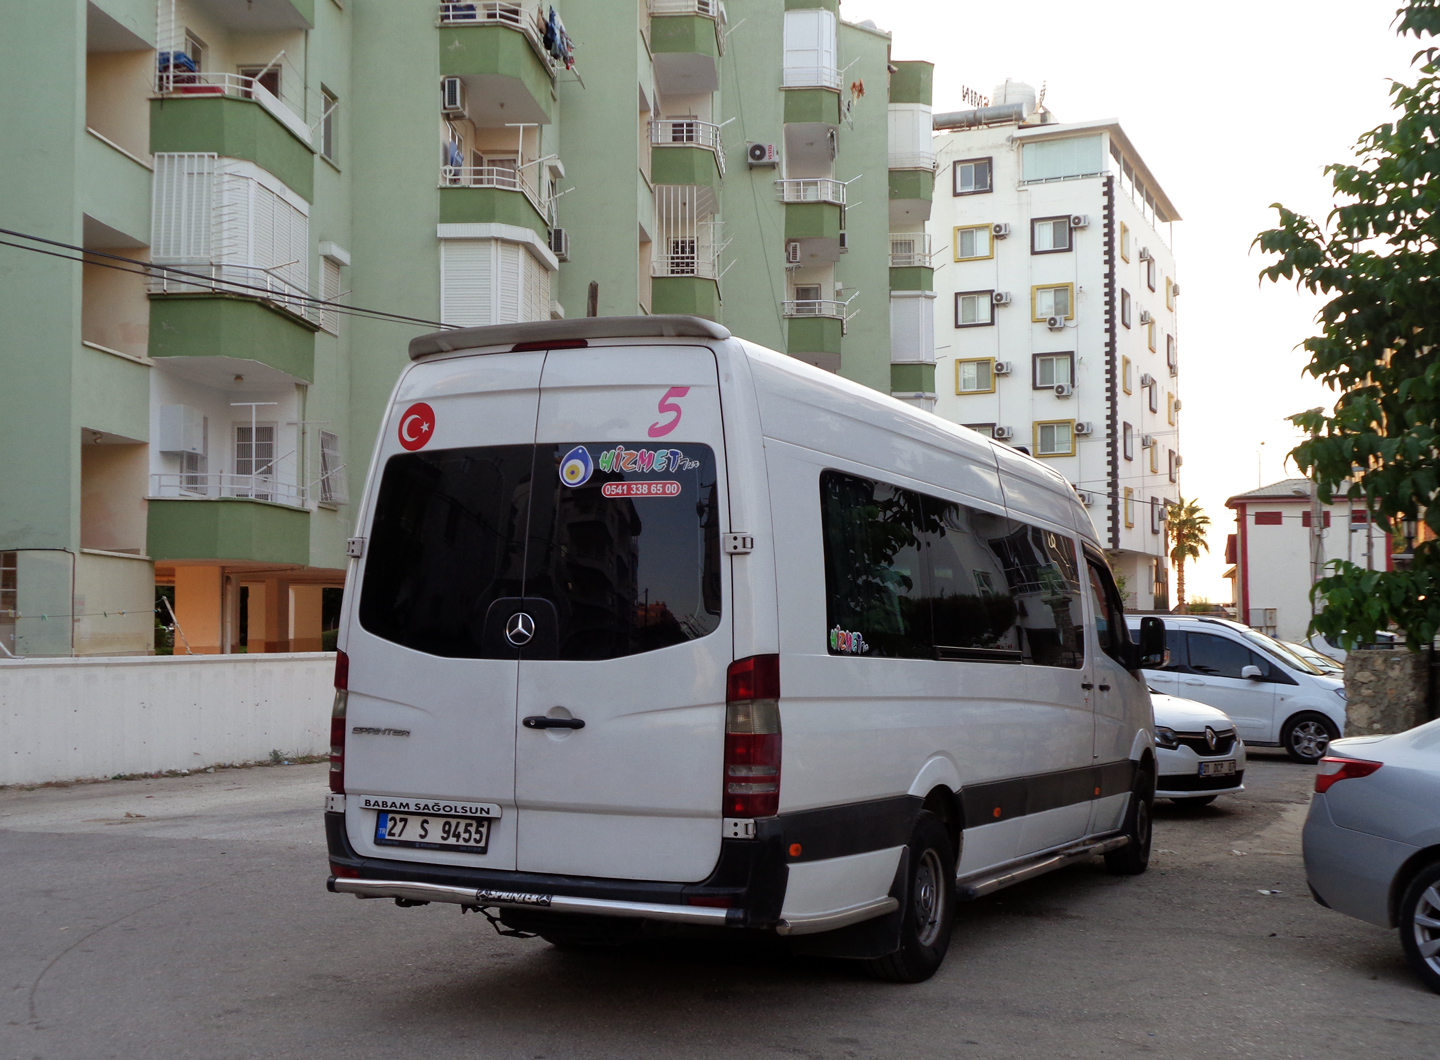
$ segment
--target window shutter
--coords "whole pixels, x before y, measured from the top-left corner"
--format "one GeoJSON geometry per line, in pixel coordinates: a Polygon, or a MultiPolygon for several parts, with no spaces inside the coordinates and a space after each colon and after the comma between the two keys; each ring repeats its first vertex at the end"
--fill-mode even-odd
{"type": "Polygon", "coordinates": [[[518,244],[503,242],[493,242],[497,252],[495,318],[495,323],[512,323],[524,320],[522,297],[523,283],[521,272],[523,265],[521,258],[529,255],[518,244]]]}
{"type": "Polygon", "coordinates": [[[441,315],[445,323],[462,326],[485,325],[498,322],[493,315],[493,248],[490,240],[442,240],[441,245],[441,315]]]}
{"type": "Polygon", "coordinates": [[[805,86],[835,82],[836,50],[836,25],[834,13],[823,9],[786,10],[784,25],[784,68],[783,83],[788,86],[805,86]]]}
{"type": "Polygon", "coordinates": [[[154,155],[155,175],[152,187],[152,222],[151,247],[153,260],[176,263],[209,261],[211,254],[211,220],[213,215],[217,156],[213,154],[177,153],[163,153],[154,155]]]}
{"type": "Polygon", "coordinates": [[[890,304],[891,362],[928,362],[934,360],[934,299],[930,298],[891,294],[890,304]]]}

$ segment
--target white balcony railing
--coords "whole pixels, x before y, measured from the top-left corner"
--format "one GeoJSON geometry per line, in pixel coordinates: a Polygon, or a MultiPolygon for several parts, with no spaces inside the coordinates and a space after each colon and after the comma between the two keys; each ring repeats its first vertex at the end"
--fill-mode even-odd
{"type": "Polygon", "coordinates": [[[830,178],[778,179],[775,184],[781,200],[786,203],[809,203],[822,202],[836,204],[843,206],[846,202],[846,183],[830,178]]]}
{"type": "Polygon", "coordinates": [[[925,233],[913,233],[895,234],[891,233],[890,238],[890,267],[930,267],[932,263],[932,256],[930,235],[925,233]]]}
{"type": "Polygon", "coordinates": [[[783,86],[787,88],[824,88],[839,90],[842,86],[841,73],[837,67],[823,65],[819,66],[786,66],[783,70],[783,86]]]}
{"type": "Polygon", "coordinates": [[[298,484],[285,482],[273,475],[220,473],[167,473],[151,475],[150,497],[164,499],[186,498],[193,499],[237,498],[272,502],[299,508],[307,507],[308,491],[298,484]]]}
{"type": "Polygon", "coordinates": [[[848,300],[844,301],[832,299],[795,299],[783,301],[783,313],[786,318],[822,317],[839,319],[843,322],[849,319],[848,300]]]}
{"type": "Polygon", "coordinates": [[[707,148],[714,154],[720,176],[725,175],[725,164],[721,130],[721,126],[713,123],[696,119],[666,119],[652,120],[649,124],[651,145],[660,147],[671,146],[707,148]]]}
{"type": "Polygon", "coordinates": [[[242,264],[207,262],[197,263],[173,261],[155,261],[179,271],[155,270],[148,275],[148,289],[151,294],[187,294],[214,292],[261,299],[317,325],[320,320],[320,309],[308,291],[263,267],[242,264]]]}
{"type": "Polygon", "coordinates": [[[536,54],[546,65],[552,76],[557,68],[574,63],[568,49],[568,39],[564,39],[564,48],[558,44],[553,50],[546,42],[549,25],[547,5],[537,0],[445,0],[439,4],[439,25],[491,25],[506,26],[521,32],[529,42],[536,54]]]}
{"type": "Polygon", "coordinates": [[[726,16],[724,4],[719,0],[649,0],[648,4],[649,12],[653,15],[699,15],[723,22],[726,16]]]}
{"type": "Polygon", "coordinates": [[[555,224],[554,200],[544,198],[525,172],[527,166],[532,166],[536,163],[528,163],[520,168],[479,166],[445,166],[441,168],[440,187],[490,188],[523,193],[538,213],[551,225],[555,224]]]}
{"type": "Polygon", "coordinates": [[[313,132],[304,120],[288,105],[273,94],[255,78],[237,74],[186,71],[178,69],[162,69],[157,76],[156,88],[159,95],[169,97],[228,97],[254,100],[306,144],[313,144],[313,132]]]}

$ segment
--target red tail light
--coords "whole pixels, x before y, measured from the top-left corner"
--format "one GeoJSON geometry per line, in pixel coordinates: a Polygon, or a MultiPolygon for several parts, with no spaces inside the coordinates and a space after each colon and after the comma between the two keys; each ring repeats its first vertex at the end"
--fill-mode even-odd
{"type": "Polygon", "coordinates": [[[346,716],[348,701],[348,654],[337,650],[334,683],[336,689],[331,720],[329,790],[334,793],[344,793],[344,759],[346,716]]]}
{"type": "Polygon", "coordinates": [[[1371,775],[1382,767],[1383,763],[1365,760],[1352,759],[1335,756],[1328,756],[1320,759],[1315,777],[1314,792],[1324,793],[1336,783],[1342,780],[1359,778],[1371,775]]]}
{"type": "Polygon", "coordinates": [[[737,818],[771,817],[777,813],[781,773],[781,757],[779,656],[761,655],[735,661],[728,669],[727,684],[723,816],[737,818]]]}

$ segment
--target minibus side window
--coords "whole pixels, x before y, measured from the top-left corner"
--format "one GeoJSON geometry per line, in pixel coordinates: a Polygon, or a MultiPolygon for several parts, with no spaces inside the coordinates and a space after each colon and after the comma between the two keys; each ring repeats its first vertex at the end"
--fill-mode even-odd
{"type": "Polygon", "coordinates": [[[1009,591],[1003,563],[988,541],[1007,535],[1011,528],[1006,518],[956,503],[925,497],[926,504],[936,515],[924,534],[931,585],[930,594],[936,650],[941,658],[1021,661],[1022,656],[1016,603],[1009,591]]]}
{"type": "Polygon", "coordinates": [[[1079,574],[1074,541],[1063,534],[1026,524],[1011,522],[1012,532],[990,543],[1004,563],[1006,577],[1017,608],[1018,620],[1026,663],[1079,669],[1084,663],[1083,611],[1081,605],[1079,574]]]}
{"type": "Polygon", "coordinates": [[[1093,558],[1087,558],[1092,595],[1095,609],[1097,638],[1103,651],[1122,666],[1126,666],[1126,647],[1129,643],[1129,637],[1116,589],[1108,568],[1093,558]]]}

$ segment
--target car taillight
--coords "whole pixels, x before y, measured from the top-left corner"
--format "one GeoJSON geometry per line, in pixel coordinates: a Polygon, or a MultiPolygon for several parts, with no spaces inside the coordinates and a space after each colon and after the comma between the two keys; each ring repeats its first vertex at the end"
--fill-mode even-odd
{"type": "Polygon", "coordinates": [[[779,706],[780,688],[778,655],[760,655],[732,662],[727,673],[723,816],[735,818],[771,817],[777,813],[781,773],[781,740],[779,706]]]}
{"type": "Polygon", "coordinates": [[[1347,779],[1353,779],[1368,776],[1379,770],[1384,763],[1334,756],[1326,756],[1319,761],[1315,777],[1314,788],[1315,793],[1324,793],[1337,782],[1347,779]]]}
{"type": "Polygon", "coordinates": [[[337,651],[334,680],[335,692],[331,721],[329,789],[334,793],[344,793],[344,757],[346,714],[348,702],[348,655],[343,651],[337,651]]]}

